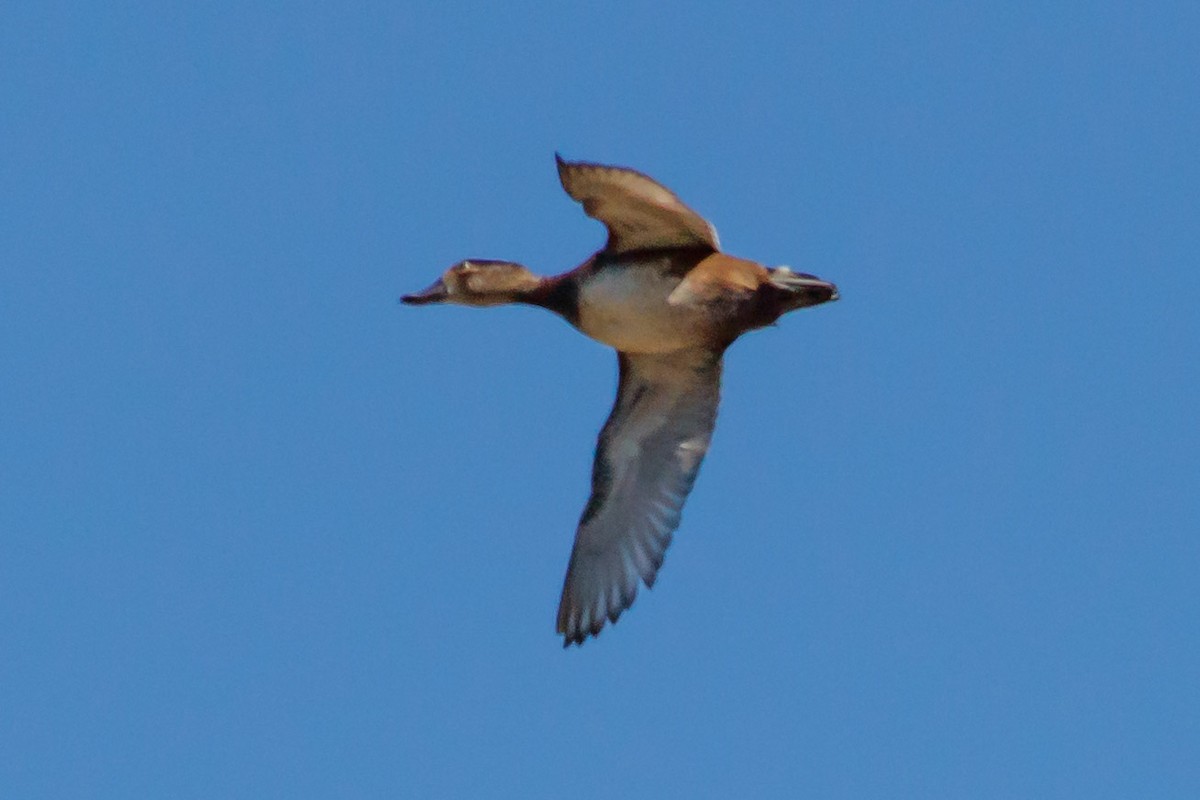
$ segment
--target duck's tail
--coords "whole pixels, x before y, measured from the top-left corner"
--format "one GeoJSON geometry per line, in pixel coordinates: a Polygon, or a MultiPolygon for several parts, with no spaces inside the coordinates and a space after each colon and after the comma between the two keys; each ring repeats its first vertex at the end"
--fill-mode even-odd
{"type": "Polygon", "coordinates": [[[785,265],[769,269],[769,283],[785,293],[788,310],[811,306],[840,299],[836,285],[810,274],[794,272],[785,265]]]}

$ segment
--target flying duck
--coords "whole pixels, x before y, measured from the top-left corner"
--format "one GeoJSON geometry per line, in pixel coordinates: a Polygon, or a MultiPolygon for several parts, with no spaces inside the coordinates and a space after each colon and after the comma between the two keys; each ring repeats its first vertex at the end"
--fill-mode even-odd
{"type": "Polygon", "coordinates": [[[634,169],[564,160],[556,154],[559,177],[565,192],[608,229],[607,244],[573,270],[553,277],[539,277],[518,263],[471,258],[454,265],[426,290],[400,298],[411,305],[446,303],[483,307],[515,303],[541,306],[561,316],[587,336],[618,350],[619,382],[614,408],[600,433],[594,459],[591,494],[580,519],[562,591],[556,626],[565,647],[599,634],[607,620],[613,622],[634,602],[641,581],[652,588],[707,449],[716,422],[723,352],[739,335],[774,323],[783,313],[839,299],[836,285],[813,276],[722,254],[714,227],[662,185],[634,169]]]}

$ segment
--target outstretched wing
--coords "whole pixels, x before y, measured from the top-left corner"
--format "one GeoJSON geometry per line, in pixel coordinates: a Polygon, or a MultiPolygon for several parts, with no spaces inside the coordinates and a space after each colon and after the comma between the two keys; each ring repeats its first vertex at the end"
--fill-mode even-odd
{"type": "Polygon", "coordinates": [[[613,254],[637,250],[677,247],[708,247],[715,251],[720,249],[716,232],[709,223],[682,202],[675,194],[644,174],[630,169],[580,162],[567,162],[556,154],[559,177],[565,191],[574,199],[582,204],[587,215],[602,222],[608,229],[609,236],[605,250],[613,254]]]}
{"type": "Polygon", "coordinates": [[[592,492],[580,522],[564,584],[556,627],[566,646],[598,633],[607,619],[614,622],[634,601],[641,580],[652,586],[708,447],[715,422],[719,397],[721,366],[720,356],[702,349],[657,355],[619,353],[620,378],[616,403],[600,434],[593,469],[592,492]]]}

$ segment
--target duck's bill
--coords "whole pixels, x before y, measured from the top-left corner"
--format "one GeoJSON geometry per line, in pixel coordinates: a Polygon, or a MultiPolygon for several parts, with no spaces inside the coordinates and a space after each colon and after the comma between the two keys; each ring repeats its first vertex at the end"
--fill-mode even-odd
{"type": "Polygon", "coordinates": [[[447,289],[443,281],[440,279],[426,289],[420,292],[412,294],[404,295],[400,298],[402,303],[417,305],[443,302],[448,298],[449,294],[447,289]]]}

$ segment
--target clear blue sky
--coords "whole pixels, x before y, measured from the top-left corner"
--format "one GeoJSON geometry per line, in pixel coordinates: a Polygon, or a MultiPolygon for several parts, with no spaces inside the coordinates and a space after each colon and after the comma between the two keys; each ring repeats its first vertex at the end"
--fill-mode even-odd
{"type": "Polygon", "coordinates": [[[1194,798],[1200,795],[1200,68],[1195,3],[789,4],[199,3],[7,3],[0,22],[0,793],[11,798],[632,797],[1194,798]],[[571,268],[603,242],[603,231],[559,190],[552,153],[633,166],[659,178],[714,222],[728,251],[836,280],[843,301],[794,315],[732,348],[716,438],[656,587],[599,639],[564,652],[552,628],[558,592],[615,378],[615,357],[539,309],[400,308],[395,301],[464,256],[518,259],[542,273],[571,268]]]}

